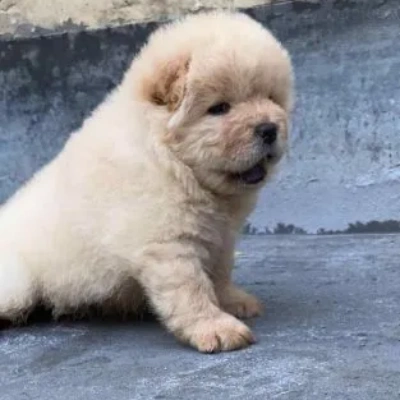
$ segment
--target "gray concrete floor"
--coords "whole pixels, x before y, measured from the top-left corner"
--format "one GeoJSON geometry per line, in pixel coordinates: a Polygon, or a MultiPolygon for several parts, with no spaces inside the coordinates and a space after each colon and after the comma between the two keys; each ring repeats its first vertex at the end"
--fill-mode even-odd
{"type": "Polygon", "coordinates": [[[392,400],[400,398],[400,236],[386,236],[288,237],[269,236],[245,238],[241,244],[237,262],[236,279],[268,304],[268,314],[250,323],[260,341],[248,350],[225,354],[202,355],[181,346],[155,322],[148,321],[123,323],[67,322],[60,324],[36,324],[26,327],[2,332],[0,340],[0,400],[71,400],[208,399],[273,399],[392,400]]]}

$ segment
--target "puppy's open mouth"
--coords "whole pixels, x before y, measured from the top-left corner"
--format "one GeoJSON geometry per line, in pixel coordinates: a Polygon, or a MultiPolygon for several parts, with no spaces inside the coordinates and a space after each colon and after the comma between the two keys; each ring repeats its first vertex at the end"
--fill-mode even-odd
{"type": "Polygon", "coordinates": [[[254,185],[259,183],[263,181],[267,175],[267,171],[264,160],[262,160],[249,169],[239,173],[233,174],[233,178],[240,181],[241,182],[248,185],[254,185]]]}

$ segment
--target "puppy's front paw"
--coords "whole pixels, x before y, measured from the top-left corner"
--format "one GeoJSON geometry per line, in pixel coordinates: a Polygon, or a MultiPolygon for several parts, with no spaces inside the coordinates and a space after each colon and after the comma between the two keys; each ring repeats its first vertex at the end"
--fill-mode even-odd
{"type": "Polygon", "coordinates": [[[234,315],[239,318],[250,318],[262,315],[263,307],[259,300],[255,296],[251,295],[240,289],[233,286],[230,287],[221,293],[220,292],[219,298],[221,306],[224,310],[230,314],[234,315]]]}
{"type": "Polygon", "coordinates": [[[190,330],[186,338],[187,341],[201,352],[206,353],[213,353],[223,351],[230,351],[240,349],[247,347],[255,342],[255,339],[252,333],[248,327],[240,321],[228,314],[222,313],[221,315],[215,318],[206,319],[196,323],[190,330]]]}

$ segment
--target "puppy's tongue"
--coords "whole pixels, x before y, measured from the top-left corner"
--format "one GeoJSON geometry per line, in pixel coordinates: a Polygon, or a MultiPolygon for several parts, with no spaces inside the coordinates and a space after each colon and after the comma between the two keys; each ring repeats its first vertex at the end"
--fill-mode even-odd
{"type": "Polygon", "coordinates": [[[250,169],[239,174],[239,176],[240,180],[247,184],[256,184],[262,181],[265,177],[267,173],[267,172],[263,164],[261,163],[260,163],[250,169]]]}

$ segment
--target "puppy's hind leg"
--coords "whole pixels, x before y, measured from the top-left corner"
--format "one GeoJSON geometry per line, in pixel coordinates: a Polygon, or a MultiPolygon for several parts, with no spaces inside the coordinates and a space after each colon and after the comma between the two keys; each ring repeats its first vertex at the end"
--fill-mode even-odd
{"type": "Polygon", "coordinates": [[[14,322],[19,322],[24,319],[35,304],[36,298],[36,292],[34,283],[31,275],[24,264],[16,257],[0,257],[0,319],[7,320],[14,322]]]}
{"type": "Polygon", "coordinates": [[[237,287],[233,284],[231,276],[234,263],[234,238],[231,238],[226,244],[224,251],[220,253],[219,267],[214,276],[214,282],[216,293],[222,309],[230,314],[240,318],[249,318],[259,316],[263,313],[263,307],[259,300],[254,296],[237,287]]]}

